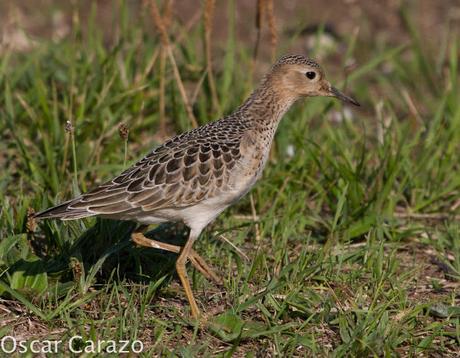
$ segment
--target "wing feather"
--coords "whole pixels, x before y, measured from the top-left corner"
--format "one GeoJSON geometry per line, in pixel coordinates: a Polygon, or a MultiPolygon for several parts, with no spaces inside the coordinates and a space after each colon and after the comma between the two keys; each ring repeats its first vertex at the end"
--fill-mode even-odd
{"type": "Polygon", "coordinates": [[[230,171],[241,157],[239,140],[230,140],[211,126],[207,133],[204,129],[201,138],[197,130],[175,137],[151,152],[145,157],[113,179],[86,193],[74,199],[35,215],[37,218],[44,217],[58,217],[65,220],[95,215],[104,215],[110,217],[135,219],[137,215],[142,216],[142,212],[152,212],[165,208],[177,208],[195,205],[206,199],[219,194],[228,187],[230,171]]]}

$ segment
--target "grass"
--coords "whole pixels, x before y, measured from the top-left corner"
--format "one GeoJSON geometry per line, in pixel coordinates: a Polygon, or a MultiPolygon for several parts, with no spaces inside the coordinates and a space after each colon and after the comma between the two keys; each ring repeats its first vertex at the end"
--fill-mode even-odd
{"type": "MultiPolygon", "coordinates": [[[[147,11],[144,20],[135,22],[121,4],[120,19],[114,20],[115,41],[107,48],[92,16],[88,21],[89,31],[83,36],[84,23],[74,22],[72,36],[58,42],[43,42],[26,54],[7,52],[0,58],[0,208],[0,337],[11,335],[27,339],[59,339],[66,341],[79,334],[81,348],[87,339],[142,340],[145,355],[300,356],[455,356],[459,353],[460,331],[459,281],[460,277],[460,94],[458,68],[458,34],[449,30],[436,52],[425,48],[406,8],[400,9],[410,40],[400,46],[351,37],[339,63],[323,60],[331,82],[338,84],[344,79],[338,70],[351,57],[359,63],[346,79],[347,89],[362,103],[362,108],[347,114],[340,103],[325,99],[311,99],[295,105],[280,125],[270,163],[257,187],[252,192],[253,208],[249,196],[220,216],[205,232],[194,248],[210,261],[224,280],[224,288],[217,287],[189,268],[199,306],[211,317],[207,327],[199,328],[190,320],[187,302],[174,273],[174,255],[133,247],[128,238],[135,224],[96,219],[67,222],[47,221],[36,223],[26,219],[31,209],[41,210],[88,189],[117,173],[162,140],[154,134],[161,125],[158,109],[160,97],[165,96],[167,129],[178,133],[192,128],[171,64],[166,61],[163,79],[158,77],[160,38],[146,32],[152,21],[147,11]],[[121,122],[130,136],[118,136],[121,122]]],[[[186,31],[184,24],[173,22],[173,31],[183,37],[171,43],[181,77],[193,102],[194,116],[201,125],[215,118],[219,111],[230,113],[255,85],[250,75],[252,47],[235,39],[234,2],[229,2],[228,41],[218,45],[226,54],[213,59],[215,95],[206,79],[207,60],[196,44],[206,36],[198,24],[186,31]]],[[[178,244],[186,238],[183,227],[163,225],[149,233],[178,244]]],[[[278,54],[287,52],[280,39],[278,54]]],[[[257,61],[255,69],[268,67],[257,61]]]]}

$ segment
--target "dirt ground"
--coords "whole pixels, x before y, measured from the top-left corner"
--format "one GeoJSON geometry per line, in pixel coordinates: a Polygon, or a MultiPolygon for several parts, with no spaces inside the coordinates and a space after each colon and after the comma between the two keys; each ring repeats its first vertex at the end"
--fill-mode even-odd
{"type": "MultiPolygon", "coordinates": [[[[437,261],[435,256],[427,246],[415,243],[397,252],[397,256],[401,263],[401,273],[414,271],[413,284],[409,291],[409,300],[416,302],[425,302],[442,298],[457,287],[459,283],[451,281],[445,267],[437,261]],[[432,287],[435,280],[438,287],[432,287]],[[427,262],[421,266],[417,262],[427,262]]],[[[10,326],[13,330],[9,333],[20,339],[43,339],[53,337],[59,338],[67,329],[56,327],[52,329],[37,317],[31,316],[26,308],[16,301],[0,299],[0,321],[3,326],[10,326]]],[[[171,319],[169,307],[174,306],[180,313],[186,306],[185,298],[179,298],[181,289],[178,282],[172,282],[170,287],[158,299],[164,302],[160,306],[168,309],[160,309],[147,313],[155,317],[165,320],[171,319]]],[[[225,307],[229,307],[224,291],[217,288],[210,291],[202,292],[201,298],[207,297],[206,305],[208,309],[207,313],[213,316],[223,311],[225,307]],[[219,299],[215,299],[216,295],[219,299]]],[[[238,357],[244,357],[249,352],[255,352],[256,356],[266,356],[267,354],[256,340],[248,339],[239,345],[233,356],[238,357]]],[[[231,347],[231,343],[226,343],[204,331],[200,331],[198,335],[199,340],[205,340],[215,353],[223,352],[231,347]]],[[[334,347],[340,340],[340,334],[324,324],[321,334],[322,344],[328,347],[334,347]]],[[[191,341],[194,334],[193,327],[184,328],[181,337],[176,340],[170,340],[167,345],[169,349],[174,350],[176,346],[191,341]]],[[[105,303],[96,298],[82,307],[88,312],[93,312],[94,319],[98,319],[105,303]]],[[[347,287],[335,287],[345,298],[343,305],[346,310],[348,300],[353,300],[354,293],[347,287]]],[[[140,337],[146,347],[153,345],[151,329],[145,329],[140,337]]],[[[444,344],[446,351],[452,353],[447,356],[456,356],[456,348],[451,345],[446,337],[444,344]]],[[[258,310],[252,310],[248,312],[251,320],[263,320],[258,310]]],[[[425,319],[431,323],[441,321],[441,318],[437,318],[439,312],[431,312],[430,316],[425,319]]],[[[397,352],[403,356],[409,355],[408,346],[399,347],[397,352]]],[[[301,357],[309,352],[302,350],[298,352],[301,357]]],[[[444,328],[454,334],[455,327],[444,328]]],[[[403,310],[400,315],[405,315],[403,310]]]]}

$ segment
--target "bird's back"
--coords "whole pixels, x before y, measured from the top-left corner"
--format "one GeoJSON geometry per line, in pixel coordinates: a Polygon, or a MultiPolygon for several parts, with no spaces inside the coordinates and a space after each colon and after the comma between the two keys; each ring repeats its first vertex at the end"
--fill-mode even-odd
{"type": "Polygon", "coordinates": [[[239,118],[227,117],[174,137],[152,151],[142,159],[113,179],[76,198],[36,214],[35,218],[59,218],[63,220],[69,220],[98,215],[119,219],[136,219],[141,216],[154,217],[159,210],[191,207],[209,199],[220,196],[225,197],[225,193],[233,191],[235,168],[241,159],[241,140],[250,126],[239,118]]]}

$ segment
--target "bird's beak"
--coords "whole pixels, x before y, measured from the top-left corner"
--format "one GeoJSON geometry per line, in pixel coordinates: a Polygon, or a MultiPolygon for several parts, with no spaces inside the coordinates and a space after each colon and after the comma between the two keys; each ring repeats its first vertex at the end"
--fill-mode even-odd
{"type": "Polygon", "coordinates": [[[332,86],[330,88],[330,96],[335,97],[347,103],[350,103],[357,106],[361,106],[360,105],[357,101],[350,97],[344,94],[336,88],[332,86]]]}

